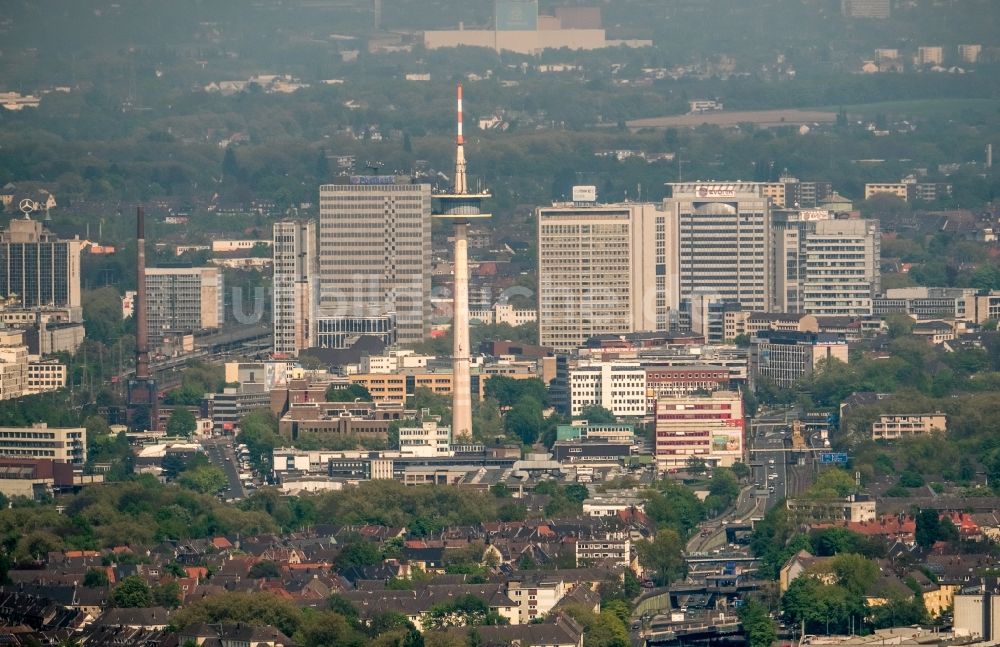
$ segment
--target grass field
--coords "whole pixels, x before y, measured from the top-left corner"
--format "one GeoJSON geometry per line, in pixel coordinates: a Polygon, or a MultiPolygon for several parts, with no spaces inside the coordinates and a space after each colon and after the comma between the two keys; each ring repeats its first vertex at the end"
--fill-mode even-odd
{"type": "Polygon", "coordinates": [[[834,122],[837,114],[843,107],[852,119],[870,118],[882,114],[898,117],[927,118],[959,118],[964,122],[1000,120],[1000,100],[990,99],[924,99],[838,106],[826,106],[803,109],[784,109],[710,112],[628,120],[627,125],[630,129],[651,128],[685,127],[692,128],[705,124],[729,127],[744,123],[751,123],[759,127],[769,127],[834,122]]]}
{"type": "Polygon", "coordinates": [[[927,117],[980,115],[985,118],[991,117],[996,119],[1000,114],[1000,100],[992,99],[925,99],[923,100],[895,101],[841,106],[829,106],[815,109],[838,111],[842,108],[846,110],[849,116],[869,116],[882,113],[886,114],[919,117],[927,117]]]}

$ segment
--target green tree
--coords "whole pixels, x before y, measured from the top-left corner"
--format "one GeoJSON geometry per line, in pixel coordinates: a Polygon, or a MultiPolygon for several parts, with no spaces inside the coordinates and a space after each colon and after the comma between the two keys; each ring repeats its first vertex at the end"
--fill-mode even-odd
{"type": "Polygon", "coordinates": [[[180,587],[176,581],[172,580],[153,587],[152,594],[155,605],[170,609],[174,609],[179,607],[181,603],[181,591],[180,587]]]}
{"type": "Polygon", "coordinates": [[[337,384],[331,384],[324,395],[327,402],[352,402],[359,401],[370,402],[372,399],[370,392],[363,386],[359,384],[352,384],[345,386],[337,384]]]}
{"type": "Polygon", "coordinates": [[[742,462],[735,462],[730,468],[731,471],[736,478],[741,480],[748,479],[752,474],[751,468],[742,462]]]}
{"type": "Polygon", "coordinates": [[[890,337],[894,339],[911,334],[914,326],[914,320],[905,314],[894,313],[886,316],[885,320],[887,327],[887,332],[890,337]]]}
{"type": "Polygon", "coordinates": [[[83,582],[83,586],[90,588],[102,588],[109,585],[109,579],[105,570],[97,568],[89,568],[85,574],[83,582]]]}
{"type": "Polygon", "coordinates": [[[330,646],[359,647],[365,643],[364,639],[351,625],[345,617],[331,611],[321,611],[321,612],[304,615],[299,631],[295,635],[295,642],[305,647],[323,647],[330,646]]]}
{"type": "Polygon", "coordinates": [[[939,514],[936,510],[930,509],[924,509],[919,512],[916,519],[915,541],[920,547],[928,548],[938,540],[938,536],[940,532],[940,519],[939,514]]]}
{"type": "Polygon", "coordinates": [[[538,378],[518,379],[500,375],[490,376],[484,387],[484,396],[496,401],[500,407],[507,408],[513,406],[525,397],[531,397],[543,405],[547,402],[547,390],[543,382],[538,378]]]}
{"type": "Polygon", "coordinates": [[[739,609],[738,615],[743,627],[748,647],[770,647],[777,639],[777,632],[766,607],[753,598],[746,598],[739,609]]]}
{"type": "Polygon", "coordinates": [[[875,583],[879,575],[878,567],[874,562],[856,554],[848,553],[840,553],[832,558],[829,564],[830,569],[836,575],[837,583],[857,598],[861,597],[870,590],[875,583]]]}
{"type": "Polygon", "coordinates": [[[613,413],[607,409],[599,405],[590,405],[582,409],[579,418],[586,421],[590,424],[597,425],[609,425],[617,423],[617,419],[613,413]]]}
{"type": "Polygon", "coordinates": [[[255,592],[228,592],[209,596],[186,605],[171,618],[171,624],[180,629],[196,623],[216,624],[221,623],[245,623],[255,625],[273,625],[287,635],[294,636],[302,623],[303,611],[293,603],[268,592],[253,591],[255,592]]]}
{"type": "Polygon", "coordinates": [[[498,625],[507,624],[507,620],[496,612],[491,610],[486,602],[480,597],[473,595],[461,596],[450,602],[444,602],[434,605],[429,612],[425,621],[425,626],[435,629],[441,629],[449,627],[471,627],[485,625],[498,625]]]}
{"type": "Polygon", "coordinates": [[[584,630],[583,643],[585,647],[629,647],[630,643],[627,626],[613,610],[603,610],[599,614],[579,604],[571,604],[564,607],[564,612],[581,624],[584,630]]]}
{"type": "Polygon", "coordinates": [[[376,545],[371,542],[363,541],[359,541],[345,546],[338,555],[336,559],[337,567],[341,569],[352,566],[367,566],[379,564],[382,560],[381,553],[376,545]]]}
{"type": "Polygon", "coordinates": [[[193,413],[187,409],[183,408],[177,408],[172,411],[168,421],[166,432],[169,436],[184,437],[190,436],[196,431],[197,427],[196,419],[193,413]]]}
{"type": "Polygon", "coordinates": [[[120,608],[152,607],[154,602],[152,592],[148,584],[140,576],[133,575],[125,578],[112,590],[110,600],[112,606],[120,608]]]}
{"type": "Polygon", "coordinates": [[[186,470],[177,478],[178,483],[182,486],[200,493],[207,494],[214,494],[226,488],[228,484],[228,480],[225,474],[220,468],[210,465],[206,465],[186,470]]]}
{"type": "Polygon", "coordinates": [[[281,570],[278,564],[271,560],[262,560],[252,565],[247,575],[253,579],[258,579],[279,578],[281,575],[281,570]]]}
{"type": "Polygon", "coordinates": [[[525,396],[518,400],[513,407],[506,415],[504,423],[507,432],[521,439],[524,444],[532,444],[538,440],[540,430],[543,422],[541,402],[530,396],[525,396]]]}
{"type": "Polygon", "coordinates": [[[660,586],[667,586],[673,581],[683,576],[685,569],[685,564],[683,556],[684,545],[679,534],[673,529],[660,529],[652,540],[641,540],[637,545],[639,560],[643,567],[654,572],[653,580],[660,586]]]}
{"type": "Polygon", "coordinates": [[[247,445],[249,460],[259,472],[269,472],[271,467],[271,460],[274,447],[283,443],[283,439],[278,435],[278,420],[269,409],[260,409],[251,412],[242,418],[240,422],[240,434],[236,437],[238,441],[247,445]]]}

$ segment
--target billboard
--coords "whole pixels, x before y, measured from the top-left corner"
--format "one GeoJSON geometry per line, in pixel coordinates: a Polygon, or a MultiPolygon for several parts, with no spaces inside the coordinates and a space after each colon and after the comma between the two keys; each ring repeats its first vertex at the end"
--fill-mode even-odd
{"type": "Polygon", "coordinates": [[[536,31],[538,24],[538,0],[496,0],[495,7],[495,23],[497,31],[536,31]]]}
{"type": "Polygon", "coordinates": [[[695,192],[699,198],[736,198],[736,188],[732,185],[698,185],[695,192]]]}
{"type": "Polygon", "coordinates": [[[353,185],[391,185],[395,183],[395,176],[350,176],[349,182],[353,185]]]}
{"type": "Polygon", "coordinates": [[[572,198],[573,202],[596,202],[597,196],[596,192],[597,190],[595,185],[578,185],[572,187],[572,198]]]}
{"type": "Polygon", "coordinates": [[[712,437],[711,451],[714,453],[723,452],[740,452],[742,448],[741,436],[738,434],[726,433],[728,434],[714,434],[712,437]]]}

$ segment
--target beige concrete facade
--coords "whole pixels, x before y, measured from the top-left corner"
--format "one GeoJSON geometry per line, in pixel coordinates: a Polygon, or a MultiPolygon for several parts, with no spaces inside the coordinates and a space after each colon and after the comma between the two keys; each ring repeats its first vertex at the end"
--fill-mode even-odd
{"type": "Polygon", "coordinates": [[[388,178],[377,178],[378,184],[366,184],[376,181],[366,177],[355,183],[322,185],[320,189],[318,317],[339,318],[379,317],[395,313],[396,339],[401,343],[420,342],[430,335],[431,247],[431,188],[429,184],[413,184],[401,179],[389,184],[384,183],[388,178]]]}
{"type": "Polygon", "coordinates": [[[537,209],[537,224],[539,268],[539,306],[538,315],[540,344],[561,351],[575,350],[595,335],[667,330],[670,304],[676,300],[676,220],[652,203],[633,203],[606,205],[568,203],[537,209]]]}
{"type": "Polygon", "coordinates": [[[296,356],[304,349],[315,345],[314,314],[314,296],[313,283],[317,278],[316,227],[314,221],[285,221],[275,223],[273,227],[273,261],[274,265],[273,286],[274,352],[296,356]]]}
{"type": "Polygon", "coordinates": [[[61,428],[49,427],[44,423],[38,423],[30,427],[0,427],[0,456],[23,458],[40,458],[66,462],[81,466],[86,462],[87,448],[86,428],[61,428]]]}
{"type": "Polygon", "coordinates": [[[867,316],[872,315],[873,299],[881,293],[880,269],[881,255],[881,239],[878,220],[825,220],[816,222],[813,231],[805,235],[805,273],[802,294],[802,307],[805,312],[822,316],[838,315],[867,316]]]}
{"type": "Polygon", "coordinates": [[[462,46],[480,47],[492,49],[496,51],[509,51],[524,54],[535,54],[545,49],[593,50],[608,47],[604,29],[579,29],[496,31],[492,30],[459,30],[424,31],[424,45],[427,49],[450,48],[462,46]]]}
{"type": "Polygon", "coordinates": [[[147,328],[151,342],[155,344],[166,334],[220,328],[224,319],[224,288],[222,272],[218,267],[197,267],[193,268],[146,268],[147,328]]]}
{"type": "Polygon", "coordinates": [[[883,414],[872,425],[872,440],[891,440],[920,435],[926,435],[936,433],[944,433],[947,429],[947,415],[940,413],[933,414],[883,414]]]}
{"type": "Polygon", "coordinates": [[[670,183],[672,197],[664,199],[664,210],[677,220],[679,247],[679,299],[692,299],[697,294],[711,295],[715,299],[738,304],[743,310],[768,310],[770,292],[768,242],[771,214],[770,200],[761,194],[761,185],[757,183],[670,183]]]}
{"type": "Polygon", "coordinates": [[[727,466],[744,459],[744,430],[743,403],[739,393],[730,391],[717,391],[710,396],[688,396],[659,399],[656,404],[655,438],[654,447],[657,470],[662,471],[684,469],[691,458],[700,458],[710,465],[727,466]]]}

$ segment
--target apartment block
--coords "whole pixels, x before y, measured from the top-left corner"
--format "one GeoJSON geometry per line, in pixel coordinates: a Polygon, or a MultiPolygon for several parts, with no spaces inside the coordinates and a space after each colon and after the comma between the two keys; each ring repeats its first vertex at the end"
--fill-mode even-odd
{"type": "Polygon", "coordinates": [[[606,538],[577,539],[575,547],[576,566],[579,568],[591,565],[604,564],[611,564],[617,567],[626,568],[630,567],[633,554],[630,540],[625,538],[604,537],[606,538]]]}
{"type": "Polygon", "coordinates": [[[654,449],[657,468],[661,472],[685,468],[691,459],[700,459],[713,466],[728,466],[743,460],[745,443],[743,404],[739,392],[721,391],[708,396],[688,396],[658,399],[656,403],[654,449]]]}
{"type": "Polygon", "coordinates": [[[19,331],[12,331],[7,334],[0,336],[0,374],[0,400],[14,399],[23,396],[28,384],[28,372],[29,358],[27,346],[21,344],[21,336],[19,331]]]}
{"type": "Polygon", "coordinates": [[[792,208],[813,209],[833,195],[832,183],[825,181],[810,181],[804,182],[795,177],[783,176],[776,182],[761,183],[761,195],[771,198],[773,206],[779,208],[792,208]]]}
{"type": "Polygon", "coordinates": [[[950,197],[953,192],[953,185],[946,183],[918,182],[913,178],[908,178],[896,183],[865,183],[865,200],[880,194],[892,195],[906,201],[933,201],[950,197]]]}
{"type": "Polygon", "coordinates": [[[919,435],[927,435],[935,433],[944,433],[947,429],[947,415],[940,413],[933,414],[886,414],[880,415],[879,419],[872,424],[872,440],[892,440],[919,435]]]}
{"type": "Polygon", "coordinates": [[[919,66],[935,65],[940,67],[944,62],[943,47],[939,46],[919,46],[917,52],[915,63],[919,66]]]}
{"type": "Polygon", "coordinates": [[[982,52],[982,44],[961,44],[957,46],[958,56],[960,60],[966,63],[976,63],[978,62],[982,52]]]}

